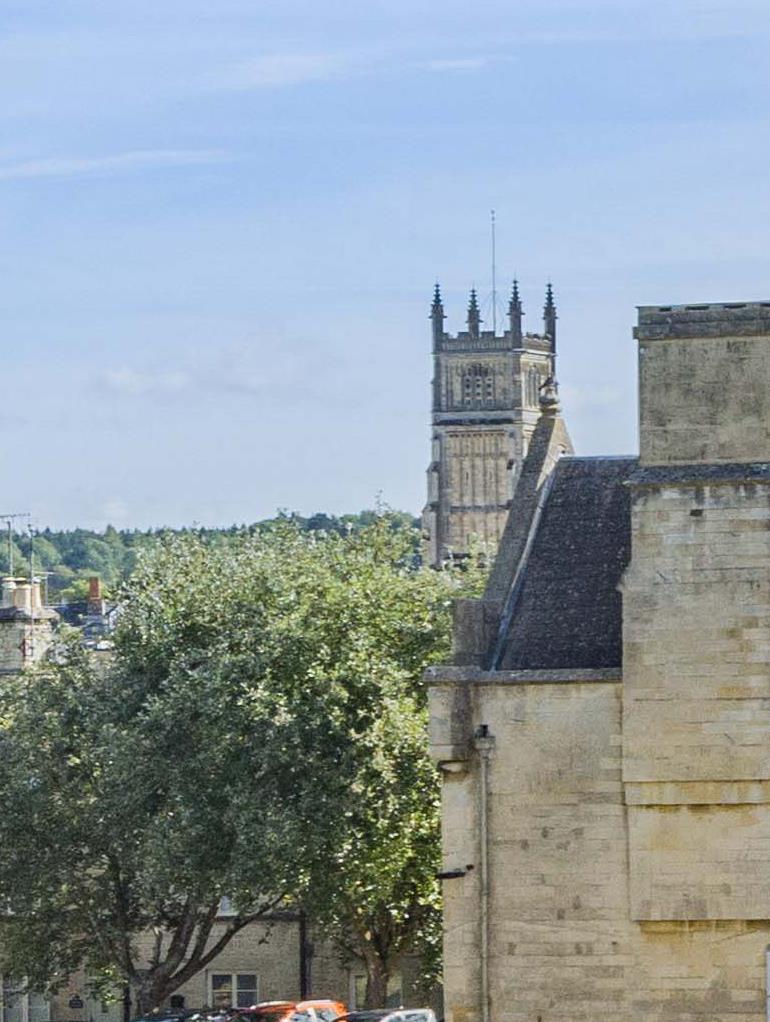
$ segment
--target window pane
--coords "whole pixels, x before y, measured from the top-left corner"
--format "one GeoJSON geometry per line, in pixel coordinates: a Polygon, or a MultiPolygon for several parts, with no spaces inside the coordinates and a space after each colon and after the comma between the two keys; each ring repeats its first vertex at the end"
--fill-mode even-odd
{"type": "Polygon", "coordinates": [[[361,1008],[365,1002],[366,982],[366,975],[359,975],[354,975],[354,1008],[361,1008]]]}
{"type": "Polygon", "coordinates": [[[258,985],[256,974],[238,974],[236,978],[236,1006],[241,1007],[248,1007],[258,1001],[257,991],[258,985]]]}
{"type": "Polygon", "coordinates": [[[229,974],[212,974],[211,978],[212,996],[212,1007],[216,1010],[232,1006],[232,976],[229,974]]]}

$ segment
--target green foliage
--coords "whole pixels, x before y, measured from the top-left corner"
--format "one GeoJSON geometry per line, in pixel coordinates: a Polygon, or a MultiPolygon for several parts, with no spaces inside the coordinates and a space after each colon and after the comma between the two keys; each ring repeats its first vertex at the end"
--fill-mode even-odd
{"type": "Polygon", "coordinates": [[[387,514],[359,528],[312,530],[286,517],[250,530],[202,535],[165,535],[140,552],[136,570],[125,585],[114,652],[106,661],[84,654],[75,640],[63,642],[50,662],[21,677],[0,679],[0,903],[9,907],[0,941],[0,971],[29,977],[33,986],[58,981],[78,965],[108,983],[117,977],[131,985],[138,1011],[154,1006],[211,961],[237,931],[277,903],[302,903],[368,968],[372,998],[405,952],[433,955],[438,942],[438,789],[425,749],[425,694],[421,679],[425,666],[448,655],[450,598],[480,584],[476,571],[440,572],[415,568],[415,530],[387,514]],[[212,928],[221,896],[229,895],[238,911],[212,946],[212,928]],[[136,939],[146,931],[158,934],[149,970],[142,967],[136,939]]]}
{"type": "MultiPolygon", "coordinates": [[[[86,580],[97,574],[108,587],[115,587],[129,577],[135,566],[139,553],[167,535],[196,535],[215,545],[226,544],[245,534],[254,534],[271,530],[276,524],[290,522],[303,532],[328,532],[343,536],[366,527],[378,516],[379,511],[363,511],[357,514],[338,516],[318,513],[306,518],[296,514],[281,513],[277,518],[265,520],[249,526],[235,526],[221,529],[139,530],[117,530],[109,524],[102,533],[81,529],[66,531],[43,530],[35,535],[33,546],[35,571],[48,573],[48,589],[51,600],[70,602],[78,598],[82,587],[71,588],[74,579],[86,580]]],[[[14,570],[21,575],[29,572],[30,540],[28,534],[13,534],[14,570]]],[[[405,512],[389,512],[388,517],[391,529],[412,532],[418,521],[405,512]]],[[[0,573],[8,573],[8,543],[4,534],[0,534],[0,573]]]]}

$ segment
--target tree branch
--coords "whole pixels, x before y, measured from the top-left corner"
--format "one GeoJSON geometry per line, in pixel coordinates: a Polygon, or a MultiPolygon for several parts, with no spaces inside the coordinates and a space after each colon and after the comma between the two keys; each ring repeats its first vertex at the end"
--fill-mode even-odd
{"type": "Polygon", "coordinates": [[[219,901],[209,911],[206,922],[210,921],[204,936],[202,927],[199,931],[198,937],[190,959],[174,975],[169,977],[169,990],[177,988],[204,968],[226,948],[235,935],[251,923],[259,920],[279,905],[286,895],[282,895],[263,905],[257,910],[244,916],[236,916],[227,925],[223,933],[206,952],[205,946],[214,924],[219,901]]]}

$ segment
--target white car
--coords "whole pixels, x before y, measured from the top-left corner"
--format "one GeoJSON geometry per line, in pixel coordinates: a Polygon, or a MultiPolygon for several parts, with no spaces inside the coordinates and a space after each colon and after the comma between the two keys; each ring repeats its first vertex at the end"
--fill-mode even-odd
{"type": "Polygon", "coordinates": [[[429,1009],[410,1009],[401,1008],[397,1009],[374,1009],[368,1010],[364,1009],[351,1012],[338,1018],[335,1022],[436,1022],[436,1017],[433,1011],[429,1009]]]}

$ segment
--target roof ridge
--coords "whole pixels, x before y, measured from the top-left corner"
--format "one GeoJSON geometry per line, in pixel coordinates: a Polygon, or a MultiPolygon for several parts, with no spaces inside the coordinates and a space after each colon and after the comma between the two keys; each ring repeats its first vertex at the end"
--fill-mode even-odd
{"type": "Polygon", "coordinates": [[[639,454],[607,455],[563,455],[559,461],[577,461],[604,460],[608,461],[612,460],[621,461],[639,461],[639,454]]]}
{"type": "Polygon", "coordinates": [[[536,506],[531,519],[525,544],[514,573],[503,607],[498,626],[498,630],[488,670],[498,670],[505,650],[508,634],[522,588],[530,555],[535,543],[543,513],[555,481],[556,471],[551,471],[541,486],[536,506]]]}

